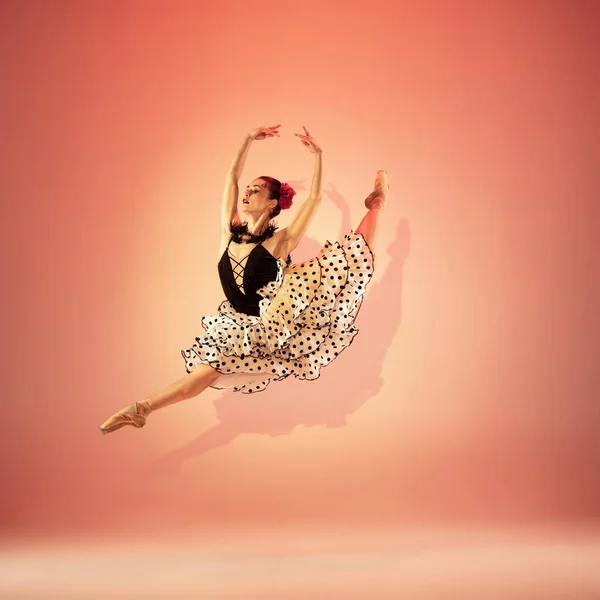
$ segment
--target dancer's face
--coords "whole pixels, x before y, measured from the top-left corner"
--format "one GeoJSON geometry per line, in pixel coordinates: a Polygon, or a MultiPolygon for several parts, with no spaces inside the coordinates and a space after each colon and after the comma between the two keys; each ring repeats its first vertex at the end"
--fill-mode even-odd
{"type": "Polygon", "coordinates": [[[259,178],[252,181],[245,189],[240,208],[240,212],[258,217],[264,213],[269,213],[277,204],[277,200],[269,199],[269,191],[267,186],[267,182],[259,178]]]}

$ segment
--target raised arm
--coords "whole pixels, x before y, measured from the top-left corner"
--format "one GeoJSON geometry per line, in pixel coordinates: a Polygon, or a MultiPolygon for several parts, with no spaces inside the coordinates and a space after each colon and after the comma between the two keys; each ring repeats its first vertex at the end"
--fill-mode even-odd
{"type": "Polygon", "coordinates": [[[236,154],[227,173],[222,202],[221,219],[221,228],[223,235],[229,231],[229,225],[232,220],[239,221],[239,217],[237,208],[239,196],[239,180],[251,145],[254,140],[248,132],[236,154]]]}
{"type": "Polygon", "coordinates": [[[287,249],[290,253],[294,250],[305,234],[311,222],[315,215],[323,197],[322,186],[322,150],[304,127],[306,135],[296,134],[314,155],[314,170],[312,182],[308,197],[302,205],[293,219],[290,225],[286,228],[286,243],[287,249]]]}
{"type": "Polygon", "coordinates": [[[254,140],[260,140],[268,137],[279,136],[277,129],[281,125],[277,125],[273,127],[260,127],[249,131],[240,147],[235,155],[227,174],[223,196],[221,215],[221,229],[224,236],[229,236],[229,225],[232,220],[239,221],[239,217],[237,208],[239,196],[239,182],[246,160],[251,145],[254,140]]]}

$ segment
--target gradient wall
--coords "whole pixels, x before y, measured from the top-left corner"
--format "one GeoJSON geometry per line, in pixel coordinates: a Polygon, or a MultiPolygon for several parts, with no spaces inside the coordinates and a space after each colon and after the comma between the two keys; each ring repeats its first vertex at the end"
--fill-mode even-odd
{"type": "Polygon", "coordinates": [[[217,2],[2,2],[1,176],[2,180],[3,350],[1,526],[5,534],[202,527],[213,524],[353,526],[415,522],[579,520],[598,517],[598,150],[597,5],[593,2],[232,2],[217,2]],[[302,201],[311,181],[313,157],[292,134],[305,126],[324,148],[325,201],[295,259],[303,259],[359,223],[378,168],[389,171],[391,189],[379,240],[377,271],[358,319],[360,333],[353,345],[314,382],[284,381],[255,396],[208,391],[200,397],[153,414],[145,428],[100,437],[97,427],[114,411],[159,390],[186,373],[180,353],[201,331],[201,316],[214,313],[222,297],[217,275],[220,198],[229,163],[249,128],[282,123],[281,138],[254,142],[241,183],[266,173],[292,183],[302,201]]]}

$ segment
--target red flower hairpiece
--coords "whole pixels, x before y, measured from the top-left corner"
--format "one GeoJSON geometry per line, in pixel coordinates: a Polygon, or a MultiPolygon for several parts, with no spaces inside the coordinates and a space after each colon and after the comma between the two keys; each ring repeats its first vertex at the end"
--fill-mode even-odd
{"type": "Polygon", "coordinates": [[[279,204],[282,210],[291,208],[293,202],[293,198],[296,194],[292,187],[286,183],[282,183],[281,186],[279,204]]]}

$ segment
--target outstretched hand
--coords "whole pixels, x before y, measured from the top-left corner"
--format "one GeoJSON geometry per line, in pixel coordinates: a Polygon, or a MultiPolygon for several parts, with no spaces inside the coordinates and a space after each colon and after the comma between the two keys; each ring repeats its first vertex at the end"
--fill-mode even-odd
{"type": "Polygon", "coordinates": [[[281,124],[270,127],[263,126],[250,130],[248,134],[252,139],[256,140],[260,140],[264,139],[268,137],[280,137],[278,130],[279,127],[281,127],[281,124]]]}
{"type": "Polygon", "coordinates": [[[303,126],[304,132],[305,130],[305,135],[297,133],[293,134],[300,138],[301,141],[309,150],[312,154],[322,153],[322,150],[316,141],[309,133],[305,126],[303,126]]]}

